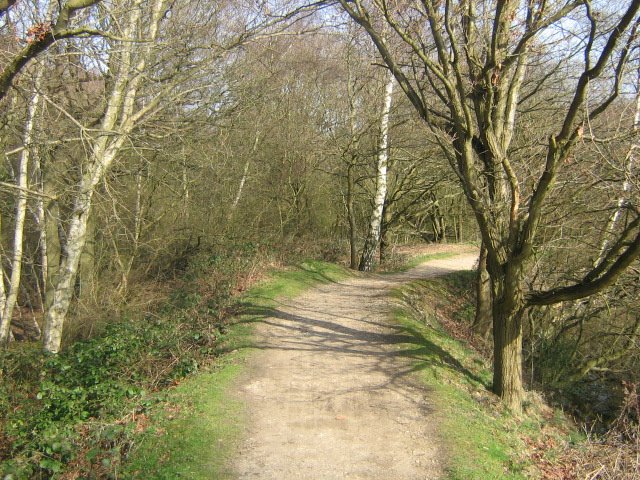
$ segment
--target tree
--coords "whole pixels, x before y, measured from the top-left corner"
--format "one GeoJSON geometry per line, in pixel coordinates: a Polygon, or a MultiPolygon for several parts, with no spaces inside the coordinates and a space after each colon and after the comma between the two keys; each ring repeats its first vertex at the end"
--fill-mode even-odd
{"type": "Polygon", "coordinates": [[[383,106],[380,116],[380,129],[377,155],[376,174],[376,186],[374,198],[374,207],[370,217],[369,229],[365,241],[359,265],[359,271],[370,271],[372,267],[374,255],[380,241],[380,235],[383,218],[383,211],[387,194],[387,176],[389,153],[389,120],[391,109],[395,79],[393,75],[389,75],[386,84],[383,100],[383,106]]]}
{"type": "Polygon", "coordinates": [[[0,304],[0,345],[6,344],[10,336],[10,327],[14,309],[16,303],[21,282],[22,270],[25,221],[27,210],[28,190],[28,171],[33,140],[34,127],[41,98],[38,89],[43,74],[40,70],[36,75],[34,81],[34,88],[27,104],[27,114],[25,122],[23,139],[24,147],[20,153],[16,175],[17,199],[16,203],[12,261],[11,259],[11,273],[8,292],[5,297],[4,280],[4,270],[0,263],[0,304]]]}
{"type": "Polygon", "coordinates": [[[567,164],[583,137],[587,122],[592,122],[607,110],[620,95],[631,50],[636,41],[640,1],[632,0],[613,13],[604,4],[597,9],[589,0],[569,0],[561,2],[531,1],[527,2],[507,1],[490,2],[470,0],[439,2],[428,0],[398,4],[380,0],[339,0],[343,10],[369,34],[386,64],[419,114],[427,123],[456,174],[473,212],[487,253],[487,269],[491,280],[493,336],[494,342],[493,389],[510,409],[520,411],[523,399],[522,364],[522,318],[527,307],[584,298],[611,285],[640,254],[640,217],[637,213],[612,243],[603,260],[574,283],[562,284],[545,291],[532,290],[526,280],[528,269],[541,240],[540,228],[544,223],[550,193],[559,176],[567,172],[567,164]],[[526,75],[536,65],[544,65],[553,71],[555,57],[573,74],[567,102],[559,106],[559,115],[550,118],[545,130],[547,137],[542,151],[531,149],[528,165],[514,149],[514,140],[526,134],[519,129],[526,116],[525,105],[549,77],[544,75],[536,85],[526,75]],[[558,35],[566,28],[572,28],[576,41],[563,44],[557,42],[558,35]]]}

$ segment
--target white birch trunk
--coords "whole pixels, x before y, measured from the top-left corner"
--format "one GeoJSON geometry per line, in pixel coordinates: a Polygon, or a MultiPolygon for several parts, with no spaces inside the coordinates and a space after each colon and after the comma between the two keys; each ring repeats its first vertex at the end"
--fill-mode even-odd
{"type": "Polygon", "coordinates": [[[395,78],[390,71],[388,81],[385,88],[384,103],[381,115],[380,128],[380,137],[378,147],[376,186],[374,201],[374,207],[371,217],[368,233],[365,242],[359,266],[359,271],[370,271],[372,267],[374,255],[379,242],[382,217],[387,190],[388,139],[389,135],[389,122],[395,78]]]}
{"type": "MultiPolygon", "coordinates": [[[[45,200],[43,196],[39,195],[36,199],[36,221],[39,232],[39,244],[41,267],[41,276],[42,288],[41,303],[44,307],[46,293],[48,286],[48,244],[46,224],[46,215],[45,200]]],[[[40,156],[36,154],[34,163],[35,177],[37,184],[38,191],[44,194],[44,181],[40,156]]]]}
{"type": "MultiPolygon", "coordinates": [[[[94,142],[91,155],[80,181],[77,195],[75,199],[67,240],[66,256],[61,263],[59,275],[54,289],[52,303],[45,316],[44,350],[56,354],[60,349],[64,324],[69,308],[78,271],[79,263],[86,239],[88,218],[91,213],[92,201],[96,186],[100,182],[118,154],[128,134],[132,130],[140,116],[134,113],[136,95],[143,77],[149,50],[157,34],[163,11],[164,0],[154,0],[151,21],[145,43],[125,42],[121,45],[122,52],[117,59],[118,67],[101,126],[102,130],[111,134],[99,136],[94,142]],[[134,50],[139,50],[139,61],[133,62],[134,50]]],[[[135,39],[139,37],[142,12],[145,2],[138,0],[134,4],[124,33],[125,37],[135,39]]]]}
{"type": "Polygon", "coordinates": [[[5,344],[9,340],[11,322],[20,286],[22,269],[24,229],[26,215],[28,195],[28,169],[33,138],[35,119],[40,99],[40,95],[38,86],[42,73],[38,73],[34,81],[34,90],[28,104],[23,141],[24,147],[20,155],[18,168],[16,173],[17,195],[12,257],[11,264],[11,273],[8,292],[5,298],[4,291],[4,284],[0,293],[2,308],[0,322],[0,344],[5,344]]]}
{"type": "Polygon", "coordinates": [[[252,156],[256,154],[260,141],[260,131],[258,130],[255,137],[254,143],[249,156],[246,161],[244,167],[242,176],[231,207],[231,210],[234,211],[237,207],[241,199],[243,191],[247,178],[252,156]]]}
{"type": "Polygon", "coordinates": [[[231,210],[232,212],[236,210],[241,198],[244,187],[247,177],[250,164],[250,159],[247,159],[244,166],[243,172],[235,197],[231,206],[231,210]]]}

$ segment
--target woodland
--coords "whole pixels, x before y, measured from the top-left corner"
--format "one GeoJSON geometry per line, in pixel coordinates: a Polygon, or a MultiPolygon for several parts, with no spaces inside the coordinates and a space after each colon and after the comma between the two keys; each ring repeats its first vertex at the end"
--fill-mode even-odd
{"type": "Polygon", "coordinates": [[[1,0],[0,5],[0,140],[4,154],[0,167],[0,461],[35,478],[50,478],[66,461],[66,440],[79,422],[109,413],[121,401],[190,373],[213,349],[236,295],[262,265],[284,264],[311,257],[340,262],[360,271],[394,267],[397,246],[424,243],[473,243],[480,250],[473,292],[476,304],[470,328],[490,345],[493,374],[492,392],[515,414],[527,406],[528,390],[540,391],[594,431],[604,433],[625,418],[616,439],[638,449],[640,346],[640,0],[337,0],[308,3],[296,0],[1,0]],[[166,300],[192,308],[192,317],[171,323],[161,319],[166,300]]]}

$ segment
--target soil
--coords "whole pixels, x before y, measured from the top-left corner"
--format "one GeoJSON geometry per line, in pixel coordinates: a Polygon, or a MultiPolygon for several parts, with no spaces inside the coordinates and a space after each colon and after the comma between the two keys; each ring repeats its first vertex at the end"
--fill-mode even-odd
{"type": "Polygon", "coordinates": [[[368,274],[319,286],[294,299],[282,302],[257,329],[257,352],[251,356],[246,374],[238,384],[236,394],[245,403],[247,410],[247,429],[231,468],[234,478],[286,480],[310,479],[431,480],[441,477],[447,454],[438,444],[438,417],[429,388],[419,381],[407,352],[419,346],[390,319],[394,304],[389,289],[411,280],[435,276],[458,270],[473,268],[478,254],[467,251],[453,257],[430,261],[406,272],[382,275],[368,274]]]}

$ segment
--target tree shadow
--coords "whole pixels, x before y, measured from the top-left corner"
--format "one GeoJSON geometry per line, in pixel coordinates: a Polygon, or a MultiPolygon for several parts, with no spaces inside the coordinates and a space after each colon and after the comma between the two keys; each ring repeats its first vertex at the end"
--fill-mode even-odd
{"type": "MultiPolygon", "coordinates": [[[[241,316],[237,323],[244,324],[261,324],[270,328],[264,330],[278,337],[276,342],[267,337],[256,339],[250,347],[261,350],[274,349],[292,351],[327,353],[365,357],[377,359],[376,370],[383,372],[390,378],[389,385],[418,371],[425,370],[436,364],[440,366],[463,375],[469,383],[473,383],[487,387],[486,382],[444,349],[427,338],[417,329],[405,325],[385,323],[370,319],[368,315],[357,315],[333,314],[321,309],[306,307],[299,303],[290,306],[283,302],[273,307],[249,301],[241,302],[239,311],[241,316]],[[398,361],[399,357],[406,361],[398,361]],[[296,310],[295,314],[289,310],[296,310]]],[[[350,294],[343,292],[342,297],[350,298],[350,294]]]]}

